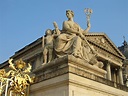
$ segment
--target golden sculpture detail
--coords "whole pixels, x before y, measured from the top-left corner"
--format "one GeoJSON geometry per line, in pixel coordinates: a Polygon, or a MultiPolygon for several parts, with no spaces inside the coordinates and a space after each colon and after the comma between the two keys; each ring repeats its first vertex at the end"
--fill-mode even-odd
{"type": "Polygon", "coordinates": [[[0,79],[1,85],[0,90],[0,94],[3,94],[1,93],[5,90],[3,89],[8,90],[2,87],[6,86],[3,84],[7,84],[8,83],[4,83],[8,80],[10,81],[9,84],[10,85],[8,91],[8,95],[6,96],[27,96],[26,93],[27,86],[28,88],[30,84],[33,83],[33,78],[30,77],[29,74],[30,73],[32,68],[30,64],[28,62],[27,66],[26,63],[21,59],[16,61],[14,65],[12,62],[13,59],[10,59],[9,62],[10,65],[8,66],[12,69],[10,71],[6,73],[5,70],[6,69],[1,69],[0,72],[0,79]]]}
{"type": "Polygon", "coordinates": [[[0,96],[1,96],[4,91],[4,86],[5,88],[6,82],[5,71],[6,70],[2,69],[0,71],[0,96]]]}

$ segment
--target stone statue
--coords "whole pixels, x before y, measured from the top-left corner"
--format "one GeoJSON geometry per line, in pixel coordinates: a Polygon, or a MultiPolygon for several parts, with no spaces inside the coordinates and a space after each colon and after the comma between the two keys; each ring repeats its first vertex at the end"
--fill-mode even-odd
{"type": "Polygon", "coordinates": [[[45,33],[46,35],[44,39],[45,43],[43,44],[45,45],[43,51],[43,60],[44,62],[43,61],[44,64],[49,62],[53,59],[52,58],[53,53],[52,55],[53,49],[53,37],[52,30],[51,29],[47,29],[45,33]]]}
{"type": "Polygon", "coordinates": [[[95,51],[94,48],[92,48],[86,39],[84,35],[86,35],[90,29],[91,26],[90,23],[89,19],[87,22],[87,27],[84,31],[76,22],[73,21],[74,13],[72,10],[68,10],[66,11],[66,15],[68,19],[68,20],[63,22],[63,28],[60,35],[59,34],[57,38],[56,36],[54,47],[55,53],[58,58],[61,57],[65,56],[66,55],[72,55],[78,58],[84,59],[85,60],[89,62],[90,64],[95,65],[101,68],[103,67],[103,63],[98,61],[96,57],[95,51]]]}
{"type": "Polygon", "coordinates": [[[45,33],[46,35],[44,39],[44,43],[43,56],[43,62],[44,60],[43,64],[48,63],[52,60],[54,56],[52,55],[54,55],[53,52],[53,48],[54,38],[58,36],[60,33],[59,29],[56,22],[53,23],[53,24],[55,28],[56,29],[52,31],[51,29],[47,29],[45,33]]]}
{"type": "Polygon", "coordinates": [[[89,31],[90,27],[90,22],[88,22],[87,27],[88,28],[84,30],[80,28],[80,27],[77,23],[73,21],[74,13],[73,11],[69,10],[66,11],[66,15],[68,19],[68,20],[63,22],[63,27],[62,32],[56,39],[55,50],[57,57],[59,57],[69,54],[71,54],[77,57],[80,57],[80,59],[82,55],[81,50],[82,49],[81,47],[82,39],[80,38],[84,38],[84,35],[82,34],[85,34],[89,31]]]}
{"type": "Polygon", "coordinates": [[[95,51],[92,45],[91,47],[90,45],[86,39],[85,35],[87,34],[91,27],[90,20],[87,20],[87,27],[84,31],[76,22],[73,21],[74,13],[72,10],[68,10],[67,9],[66,14],[67,18],[69,19],[63,22],[63,27],[61,31],[60,31],[56,22],[53,22],[53,23],[55,30],[47,29],[45,33],[46,34],[44,38],[43,39],[43,62],[44,60],[43,64],[48,63],[53,59],[65,56],[66,55],[73,55],[74,57],[86,60],[87,62],[100,68],[104,67],[103,66],[103,63],[98,61],[96,55],[95,51]]]}

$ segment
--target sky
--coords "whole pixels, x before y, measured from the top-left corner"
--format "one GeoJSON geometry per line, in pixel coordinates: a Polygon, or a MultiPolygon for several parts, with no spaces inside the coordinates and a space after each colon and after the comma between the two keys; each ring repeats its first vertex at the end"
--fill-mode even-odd
{"type": "Polygon", "coordinates": [[[16,51],[17,51],[41,37],[45,34],[45,30],[49,29],[54,29],[53,24],[54,21],[56,21],[59,27],[59,29],[62,29],[62,25],[63,21],[67,20],[67,18],[64,12],[68,9],[73,10],[75,14],[74,19],[74,21],[78,23],[81,27],[83,29],[87,28],[86,27],[86,16],[84,12],[85,7],[86,8],[90,8],[93,10],[93,14],[91,16],[91,27],[90,32],[104,32],[111,40],[116,46],[121,46],[123,42],[124,41],[123,36],[125,36],[125,40],[128,41],[128,0],[0,0],[0,64],[4,62],[14,55],[16,51]]]}

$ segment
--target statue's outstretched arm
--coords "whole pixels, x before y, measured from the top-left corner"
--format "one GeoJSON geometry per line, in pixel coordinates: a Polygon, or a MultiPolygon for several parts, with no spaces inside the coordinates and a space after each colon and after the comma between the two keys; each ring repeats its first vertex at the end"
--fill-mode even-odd
{"type": "Polygon", "coordinates": [[[87,21],[87,27],[83,32],[84,35],[86,35],[89,31],[91,27],[90,21],[87,21]]]}

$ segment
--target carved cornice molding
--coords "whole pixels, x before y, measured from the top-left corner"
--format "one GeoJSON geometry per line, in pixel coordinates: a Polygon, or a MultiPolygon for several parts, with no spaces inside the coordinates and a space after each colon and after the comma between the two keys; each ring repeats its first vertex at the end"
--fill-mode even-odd
{"type": "Polygon", "coordinates": [[[26,46],[20,50],[14,53],[16,54],[14,55],[10,58],[14,58],[20,56],[20,55],[26,53],[24,52],[31,51],[32,52],[31,48],[32,50],[33,48],[39,46],[37,45],[41,45],[42,41],[41,42],[42,38],[43,37],[40,38],[26,46]]]}
{"type": "Polygon", "coordinates": [[[90,63],[85,63],[85,62],[79,59],[72,56],[64,56],[64,57],[56,59],[55,61],[50,61],[52,62],[43,65],[34,70],[33,71],[34,74],[36,74],[36,82],[41,82],[41,81],[56,77],[57,76],[59,76],[67,73],[71,73],[84,77],[89,77],[93,75],[94,76],[96,76],[104,78],[106,77],[106,73],[107,73],[106,71],[95,66],[88,64],[90,63]]]}

